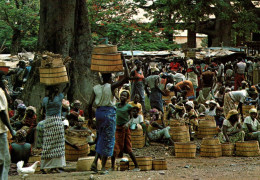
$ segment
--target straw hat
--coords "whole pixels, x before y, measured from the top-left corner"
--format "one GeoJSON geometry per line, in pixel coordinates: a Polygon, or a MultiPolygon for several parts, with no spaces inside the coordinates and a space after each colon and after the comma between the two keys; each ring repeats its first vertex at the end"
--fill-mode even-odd
{"type": "Polygon", "coordinates": [[[251,108],[249,111],[249,113],[257,113],[257,109],[255,108],[251,108]]]}
{"type": "Polygon", "coordinates": [[[226,119],[229,119],[232,115],[236,115],[239,114],[237,110],[233,109],[234,110],[230,110],[227,115],[226,119]]]}

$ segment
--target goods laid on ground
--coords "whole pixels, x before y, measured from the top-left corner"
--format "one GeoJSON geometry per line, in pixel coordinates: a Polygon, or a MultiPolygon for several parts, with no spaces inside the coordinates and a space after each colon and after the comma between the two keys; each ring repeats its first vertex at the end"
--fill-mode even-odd
{"type": "Polygon", "coordinates": [[[78,145],[77,144],[78,149],[76,149],[73,147],[69,145],[65,144],[65,156],[67,161],[77,161],[78,159],[78,158],[87,156],[89,154],[90,150],[90,148],[88,144],[78,145]]]}
{"type": "Polygon", "coordinates": [[[203,157],[218,157],[222,156],[222,149],[221,145],[219,141],[219,139],[215,138],[203,138],[200,149],[200,155],[203,157]]]}
{"type": "MultiPolygon", "coordinates": [[[[95,157],[94,156],[90,156],[88,157],[82,157],[78,159],[76,167],[77,171],[90,171],[91,169],[91,165],[93,162],[95,157]]],[[[101,164],[100,160],[98,160],[97,167],[98,170],[101,170],[101,164]]]]}
{"type": "MultiPolygon", "coordinates": [[[[137,129],[133,130],[131,130],[131,139],[132,147],[135,148],[143,148],[145,144],[145,134],[144,136],[142,128],[137,127],[137,129]]],[[[138,125],[140,126],[139,123],[138,125]]]]}
{"type": "Polygon", "coordinates": [[[123,71],[123,66],[121,57],[121,53],[118,53],[117,50],[117,46],[111,45],[98,45],[94,47],[92,53],[91,66],[91,70],[94,71],[104,73],[118,72],[123,71]]]}
{"type": "MultiPolygon", "coordinates": [[[[137,164],[138,162],[139,168],[143,171],[153,170],[152,169],[152,157],[144,156],[137,156],[136,158],[137,164]]],[[[129,169],[131,170],[135,168],[133,161],[130,158],[129,163],[129,169]]]]}
{"type": "Polygon", "coordinates": [[[256,156],[260,156],[259,144],[258,141],[247,141],[243,142],[236,142],[235,147],[235,152],[236,156],[252,157],[256,156]]]}
{"type": "Polygon", "coordinates": [[[153,159],[152,164],[152,169],[155,170],[167,170],[167,161],[164,159],[153,159]]]}
{"type": "Polygon", "coordinates": [[[195,158],[196,154],[196,144],[194,143],[189,142],[187,143],[176,142],[174,143],[175,151],[175,156],[181,158],[195,158]]]}
{"type": "Polygon", "coordinates": [[[46,85],[55,85],[68,82],[68,78],[66,68],[62,62],[66,60],[67,59],[63,60],[61,55],[57,54],[54,54],[49,52],[45,52],[43,56],[42,54],[41,65],[40,69],[39,67],[40,78],[40,82],[46,85]]]}
{"type": "Polygon", "coordinates": [[[170,129],[170,133],[171,137],[172,138],[174,142],[188,142],[190,141],[190,137],[188,127],[184,125],[180,125],[182,126],[171,127],[170,129]]]}
{"type": "Polygon", "coordinates": [[[242,108],[243,115],[244,117],[249,116],[249,111],[251,108],[255,108],[255,106],[253,105],[243,105],[242,108]]]}
{"type": "Polygon", "coordinates": [[[233,156],[234,154],[235,145],[232,143],[223,143],[222,145],[221,143],[222,151],[222,156],[233,156]]]}
{"type": "Polygon", "coordinates": [[[199,124],[197,137],[200,138],[210,137],[214,137],[218,133],[217,131],[216,124],[215,120],[213,116],[207,116],[203,119],[200,119],[199,124]]]}

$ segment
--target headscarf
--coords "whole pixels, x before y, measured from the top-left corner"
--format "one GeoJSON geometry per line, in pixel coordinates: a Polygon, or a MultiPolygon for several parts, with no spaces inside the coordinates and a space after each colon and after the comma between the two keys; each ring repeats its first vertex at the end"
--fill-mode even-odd
{"type": "Polygon", "coordinates": [[[31,110],[36,114],[36,108],[32,106],[28,106],[26,109],[26,111],[31,110]]]}
{"type": "Polygon", "coordinates": [[[16,140],[19,142],[21,142],[25,141],[27,134],[27,132],[23,129],[21,129],[17,131],[16,134],[16,140]]]}
{"type": "Polygon", "coordinates": [[[25,104],[22,103],[18,105],[17,108],[18,109],[22,109],[26,110],[26,108],[25,104]]]}
{"type": "Polygon", "coordinates": [[[72,107],[74,107],[75,104],[81,104],[79,105],[83,104],[80,102],[82,101],[76,100],[72,103],[72,107]]]}
{"type": "Polygon", "coordinates": [[[234,110],[230,110],[227,115],[226,118],[228,120],[229,120],[231,116],[238,114],[239,114],[237,110],[233,109],[234,110]]]}
{"type": "Polygon", "coordinates": [[[186,101],[186,105],[191,106],[189,107],[193,107],[191,108],[194,109],[194,105],[192,101],[188,101],[187,103],[186,101]]]}

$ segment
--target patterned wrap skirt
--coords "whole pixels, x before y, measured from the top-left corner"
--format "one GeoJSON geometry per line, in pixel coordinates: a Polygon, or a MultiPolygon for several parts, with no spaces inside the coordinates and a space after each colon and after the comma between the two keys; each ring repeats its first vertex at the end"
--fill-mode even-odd
{"type": "Polygon", "coordinates": [[[44,122],[43,140],[43,144],[42,149],[43,147],[42,155],[41,159],[50,159],[54,158],[65,157],[65,143],[64,130],[64,126],[62,121],[61,116],[49,116],[48,118],[47,116],[44,122]]]}
{"type": "Polygon", "coordinates": [[[116,121],[116,111],[115,107],[102,106],[97,108],[95,116],[96,116],[97,136],[96,152],[102,156],[112,156],[115,143],[115,139],[116,121]]]}
{"type": "Polygon", "coordinates": [[[237,109],[235,103],[231,97],[229,93],[226,93],[224,97],[224,113],[225,117],[226,117],[229,111],[235,109],[237,109]]]}

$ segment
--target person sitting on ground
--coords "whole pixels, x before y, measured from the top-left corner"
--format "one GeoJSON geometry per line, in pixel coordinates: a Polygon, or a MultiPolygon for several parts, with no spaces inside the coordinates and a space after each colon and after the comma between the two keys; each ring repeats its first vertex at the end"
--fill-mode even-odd
{"type": "Polygon", "coordinates": [[[140,124],[142,127],[143,133],[145,136],[145,145],[147,141],[146,130],[146,124],[144,123],[143,116],[139,114],[139,110],[141,110],[137,107],[133,107],[131,113],[132,113],[132,117],[129,122],[130,123],[129,127],[130,125],[130,130],[134,130],[137,129],[137,125],[140,124]]]}
{"type": "Polygon", "coordinates": [[[234,110],[230,110],[226,118],[223,123],[222,129],[220,130],[223,131],[219,133],[219,139],[221,143],[228,142],[234,143],[238,141],[244,141],[245,133],[242,128],[242,126],[239,121],[239,113],[237,110],[233,109],[234,110]]]}
{"type": "Polygon", "coordinates": [[[174,119],[181,120],[184,120],[186,112],[184,105],[181,103],[180,104],[176,104],[175,106],[175,110],[173,114],[170,116],[174,119]]]}
{"type": "Polygon", "coordinates": [[[26,108],[25,104],[19,104],[17,107],[17,114],[15,114],[11,119],[10,117],[10,122],[12,123],[16,123],[15,122],[23,120],[23,119],[25,115],[26,108]]]}
{"type": "Polygon", "coordinates": [[[190,138],[192,134],[192,131],[197,131],[198,129],[198,115],[194,109],[194,105],[192,101],[189,101],[185,103],[186,114],[185,115],[186,122],[189,126],[190,138]]]}
{"type": "Polygon", "coordinates": [[[216,114],[217,103],[213,100],[212,99],[209,103],[209,107],[207,110],[206,108],[205,115],[213,116],[217,115],[216,114]]]}
{"type": "Polygon", "coordinates": [[[260,123],[257,119],[257,109],[253,108],[249,110],[250,116],[247,116],[244,121],[243,128],[243,129],[245,132],[245,139],[248,140],[257,140],[260,144],[260,123]]]}
{"type": "Polygon", "coordinates": [[[225,118],[224,117],[223,112],[223,108],[221,107],[217,107],[216,109],[216,113],[215,118],[216,124],[218,128],[222,128],[223,122],[225,118]]]}
{"type": "Polygon", "coordinates": [[[16,116],[17,116],[18,110],[17,109],[19,104],[23,104],[23,101],[19,99],[15,99],[14,103],[12,104],[12,108],[10,109],[13,109],[9,111],[9,116],[10,120],[16,116]]]}
{"type": "Polygon", "coordinates": [[[11,157],[11,161],[12,163],[16,163],[20,161],[24,161],[25,166],[28,162],[29,158],[31,154],[32,145],[29,143],[27,143],[25,142],[27,134],[25,130],[21,129],[16,132],[16,136],[15,138],[16,142],[11,143],[11,145],[9,147],[11,157]]]}
{"type": "Polygon", "coordinates": [[[135,94],[134,96],[134,100],[129,102],[129,104],[133,106],[134,107],[138,107],[139,109],[139,111],[138,111],[140,115],[143,115],[142,111],[142,107],[141,103],[138,102],[140,102],[140,98],[139,94],[135,94]]]}
{"type": "Polygon", "coordinates": [[[78,116],[84,117],[84,111],[80,109],[82,104],[79,100],[75,100],[72,104],[71,107],[72,105],[72,107],[70,111],[70,112],[74,112],[73,111],[78,113],[80,115],[78,116]]]}
{"type": "Polygon", "coordinates": [[[171,103],[168,104],[168,110],[166,118],[167,116],[167,120],[170,120],[171,118],[171,116],[172,118],[175,111],[175,106],[177,101],[177,97],[175,96],[174,95],[171,99],[171,103]]]}
{"type": "Polygon", "coordinates": [[[115,161],[116,157],[122,157],[124,153],[128,153],[130,157],[134,163],[135,167],[133,170],[136,171],[140,171],[139,167],[134,154],[133,155],[131,140],[131,135],[129,127],[129,117],[132,107],[131,105],[127,103],[127,99],[131,96],[130,95],[128,91],[122,91],[120,95],[120,102],[116,104],[116,126],[115,143],[113,156],[111,158],[112,165],[111,168],[114,169],[115,167],[115,161]]]}
{"type": "Polygon", "coordinates": [[[205,113],[206,109],[205,105],[201,103],[197,103],[199,102],[196,100],[194,102],[193,100],[194,106],[194,108],[197,113],[198,114],[205,113]]]}
{"type": "Polygon", "coordinates": [[[243,90],[247,88],[248,88],[248,84],[245,80],[241,82],[241,87],[238,88],[238,90],[243,90]]]}
{"type": "Polygon", "coordinates": [[[83,127],[84,122],[84,118],[79,116],[77,121],[74,122],[74,126],[68,129],[71,130],[88,130],[88,128],[87,127],[83,127]]]}
{"type": "Polygon", "coordinates": [[[22,127],[23,125],[22,129],[25,129],[27,133],[26,142],[28,142],[32,144],[34,143],[34,134],[37,124],[36,120],[37,120],[36,112],[36,108],[32,106],[28,106],[26,109],[26,113],[25,118],[21,121],[22,127]]]}
{"type": "Polygon", "coordinates": [[[78,123],[79,115],[77,112],[73,111],[68,115],[66,117],[69,122],[69,124],[72,128],[76,123],[77,121],[78,123]]]}

